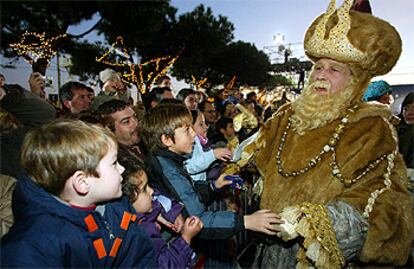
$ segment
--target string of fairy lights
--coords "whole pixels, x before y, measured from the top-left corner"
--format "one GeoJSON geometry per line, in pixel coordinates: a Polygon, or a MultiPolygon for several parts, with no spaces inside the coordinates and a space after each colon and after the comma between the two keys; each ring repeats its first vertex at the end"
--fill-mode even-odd
{"type": "Polygon", "coordinates": [[[167,73],[167,72],[172,66],[179,57],[179,55],[178,55],[174,57],[170,56],[167,56],[154,59],[148,61],[138,65],[139,75],[139,80],[141,86],[142,84],[141,89],[140,88],[141,93],[145,93],[146,87],[145,89],[145,85],[150,85],[154,82],[159,78],[167,73]],[[145,80],[144,79],[143,71],[143,67],[147,66],[151,66],[149,65],[155,65],[155,71],[149,72],[148,73],[145,80]],[[163,64],[164,66],[161,65],[163,64]]]}
{"type": "Polygon", "coordinates": [[[18,55],[23,57],[29,64],[33,65],[39,59],[45,59],[48,65],[49,65],[52,58],[57,54],[57,50],[55,47],[55,42],[59,39],[66,37],[66,34],[61,34],[47,39],[45,32],[41,33],[31,32],[26,31],[21,37],[20,42],[10,44],[10,46],[18,55]]]}
{"type": "Polygon", "coordinates": [[[228,82],[224,88],[223,94],[225,98],[226,97],[229,95],[229,91],[234,87],[237,77],[235,74],[229,82],[228,82]]]}
{"type": "Polygon", "coordinates": [[[128,51],[124,45],[124,41],[122,36],[118,36],[113,44],[111,44],[111,48],[106,51],[102,56],[98,57],[96,57],[96,62],[102,63],[112,67],[123,67],[131,64],[129,60],[130,58],[128,51]],[[119,47],[122,52],[123,56],[124,59],[128,59],[128,61],[121,60],[117,61],[113,61],[109,58],[113,52],[114,49],[119,49],[119,47]]]}
{"type": "Polygon", "coordinates": [[[121,77],[124,82],[131,83],[135,84],[140,92],[140,93],[145,94],[147,89],[147,85],[150,85],[163,75],[165,75],[179,57],[179,55],[175,56],[166,56],[153,59],[139,64],[135,64],[130,61],[130,56],[127,49],[124,44],[123,37],[119,36],[116,40],[111,46],[102,56],[96,58],[96,62],[103,63],[112,67],[120,67],[124,68],[129,69],[129,73],[122,73],[121,77]],[[127,59],[127,61],[122,60],[116,61],[110,61],[111,52],[112,54],[116,48],[123,53],[122,58],[127,59]],[[146,70],[150,70],[145,74],[144,74],[146,70]]]}
{"type": "MultiPolygon", "coordinates": [[[[125,69],[130,71],[120,74],[123,81],[129,83],[135,84],[141,94],[145,94],[147,90],[147,86],[151,85],[159,78],[167,73],[179,57],[180,53],[175,56],[169,56],[160,57],[138,64],[133,63],[124,42],[123,37],[118,36],[115,41],[107,51],[102,56],[96,57],[96,62],[102,63],[117,69],[125,69]],[[123,57],[111,57],[115,50],[121,51],[123,57]]],[[[45,59],[49,67],[50,62],[57,53],[57,49],[55,43],[58,40],[67,36],[66,34],[60,34],[46,39],[46,32],[40,33],[26,31],[21,37],[19,42],[10,44],[10,46],[19,56],[23,56],[25,61],[32,65],[39,59],[45,59]]],[[[261,91],[259,99],[268,101],[272,100],[279,99],[283,92],[286,92],[288,100],[296,98],[286,89],[278,89],[267,93],[261,91]]],[[[197,79],[193,74],[191,83],[198,92],[207,82],[207,78],[197,79]]],[[[225,86],[223,92],[224,96],[228,96],[230,90],[234,87],[237,77],[235,74],[230,81],[225,86]]]]}
{"type": "Polygon", "coordinates": [[[191,77],[191,80],[192,78],[191,84],[194,85],[194,86],[197,91],[201,89],[203,85],[205,85],[207,81],[207,78],[203,78],[198,80],[198,78],[197,80],[193,74],[191,77]]]}

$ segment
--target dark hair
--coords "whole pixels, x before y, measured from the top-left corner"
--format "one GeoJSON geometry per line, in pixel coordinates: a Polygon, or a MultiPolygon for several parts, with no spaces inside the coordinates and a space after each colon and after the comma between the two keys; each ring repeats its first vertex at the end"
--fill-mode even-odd
{"type": "Polygon", "coordinates": [[[148,93],[144,96],[143,101],[144,106],[147,112],[150,108],[151,110],[151,103],[154,101],[158,103],[163,99],[163,94],[167,91],[171,92],[171,89],[167,87],[155,87],[148,93]]]}
{"type": "Polygon", "coordinates": [[[81,111],[80,113],[74,114],[78,116],[78,119],[84,122],[94,124],[100,124],[104,126],[104,123],[102,115],[94,111],[88,110],[84,110],[86,111],[81,111]]]}
{"type": "Polygon", "coordinates": [[[196,93],[196,91],[190,88],[185,88],[181,89],[178,93],[177,92],[176,99],[184,101],[186,97],[192,94],[195,95],[196,93]]]}
{"type": "Polygon", "coordinates": [[[111,131],[115,131],[115,123],[112,114],[117,113],[115,112],[121,111],[130,106],[130,105],[123,101],[118,99],[113,99],[104,103],[99,106],[96,112],[101,115],[102,119],[102,123],[105,127],[109,127],[111,131]]]}
{"type": "Polygon", "coordinates": [[[217,132],[214,138],[214,143],[219,143],[223,142],[226,144],[227,144],[227,140],[224,135],[220,130],[222,129],[227,130],[227,126],[232,123],[233,123],[233,120],[229,118],[225,117],[220,117],[216,124],[215,124],[217,132]]]}
{"type": "Polygon", "coordinates": [[[217,121],[216,126],[216,128],[219,132],[220,130],[221,129],[226,129],[228,124],[231,123],[233,123],[233,120],[231,118],[223,117],[219,117],[221,118],[217,121]]]}
{"type": "Polygon", "coordinates": [[[89,92],[94,93],[94,90],[90,87],[83,83],[75,81],[69,81],[60,87],[59,92],[59,98],[62,104],[62,107],[66,108],[65,107],[63,103],[63,101],[67,100],[71,101],[73,98],[73,90],[77,88],[85,89],[89,92]]]}
{"type": "Polygon", "coordinates": [[[161,76],[157,79],[155,83],[156,85],[160,85],[164,80],[171,80],[171,79],[168,75],[165,75],[161,76]]]}
{"type": "Polygon", "coordinates": [[[24,93],[26,91],[21,85],[17,84],[5,84],[3,88],[6,94],[6,95],[1,101],[0,99],[1,108],[5,109],[5,110],[9,111],[17,107],[22,101],[25,97],[24,93]]]}
{"type": "Polygon", "coordinates": [[[133,158],[125,158],[123,159],[119,159],[118,161],[125,169],[123,173],[122,174],[124,180],[122,182],[122,191],[124,195],[126,195],[131,202],[134,202],[137,198],[139,191],[137,188],[137,184],[134,180],[133,176],[138,173],[140,175],[147,172],[145,172],[145,167],[143,163],[133,158]]]}
{"type": "Polygon", "coordinates": [[[214,106],[214,103],[207,101],[209,100],[205,100],[201,102],[200,102],[197,107],[198,107],[199,110],[203,112],[205,111],[205,107],[207,103],[208,105],[208,103],[214,106]]]}
{"type": "Polygon", "coordinates": [[[185,104],[182,101],[174,98],[175,99],[168,98],[166,99],[162,99],[159,103],[159,105],[164,104],[185,104]]]}
{"type": "Polygon", "coordinates": [[[255,92],[253,91],[249,92],[246,96],[246,99],[249,99],[254,96],[257,96],[255,92]]]}
{"type": "Polygon", "coordinates": [[[414,103],[414,92],[409,92],[411,93],[407,94],[402,103],[401,108],[403,108],[407,106],[412,103],[414,103]]]}
{"type": "Polygon", "coordinates": [[[246,99],[242,101],[241,100],[240,104],[246,107],[251,104],[257,105],[256,104],[256,102],[252,100],[248,99],[246,99]]]}

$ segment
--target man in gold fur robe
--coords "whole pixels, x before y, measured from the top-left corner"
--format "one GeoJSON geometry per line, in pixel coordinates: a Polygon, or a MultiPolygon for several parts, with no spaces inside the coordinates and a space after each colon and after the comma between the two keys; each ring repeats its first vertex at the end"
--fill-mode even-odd
{"type": "Polygon", "coordinates": [[[266,268],[307,268],[311,266],[318,268],[341,268],[353,263],[365,265],[404,265],[409,255],[413,232],[412,202],[407,189],[406,169],[398,150],[395,130],[389,123],[390,113],[387,109],[362,102],[361,98],[372,77],[389,73],[401,54],[401,40],[397,31],[388,23],[369,14],[349,11],[353,1],[347,0],[336,11],[336,2],[332,0],[327,11],[313,22],[305,36],[305,52],[315,63],[307,85],[300,97],[291,104],[283,106],[259,131],[252,142],[245,148],[237,165],[241,167],[253,160],[264,181],[261,196],[261,208],[268,208],[282,215],[285,221],[278,236],[266,239],[256,257],[255,266],[266,268]]]}

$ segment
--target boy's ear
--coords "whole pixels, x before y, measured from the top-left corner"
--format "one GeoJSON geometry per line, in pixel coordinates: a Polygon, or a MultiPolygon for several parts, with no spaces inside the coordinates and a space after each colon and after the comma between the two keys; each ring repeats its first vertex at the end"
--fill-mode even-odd
{"type": "Polygon", "coordinates": [[[161,142],[167,147],[169,147],[173,145],[174,144],[171,138],[168,136],[164,134],[162,134],[161,138],[161,142]]]}
{"type": "Polygon", "coordinates": [[[69,180],[71,181],[73,188],[78,194],[82,195],[86,195],[89,191],[90,187],[89,176],[87,176],[85,172],[78,170],[71,176],[69,180]]]}

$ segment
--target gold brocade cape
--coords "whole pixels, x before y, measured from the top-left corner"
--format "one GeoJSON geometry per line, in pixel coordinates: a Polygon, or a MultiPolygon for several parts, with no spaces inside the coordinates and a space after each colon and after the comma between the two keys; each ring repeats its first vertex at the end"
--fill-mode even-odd
{"type": "MultiPolygon", "coordinates": [[[[328,152],[322,156],[322,160],[313,168],[301,175],[289,177],[283,177],[278,172],[276,157],[282,134],[288,122],[288,118],[292,112],[287,105],[274,115],[261,129],[256,141],[245,149],[248,152],[255,151],[254,159],[256,166],[264,179],[264,186],[261,198],[261,208],[270,209],[274,212],[281,212],[285,207],[307,204],[322,205],[339,200],[350,204],[362,214],[372,193],[376,190],[384,188],[384,174],[387,169],[387,159],[383,160],[376,167],[350,186],[346,188],[341,181],[333,176],[332,168],[329,164],[332,159],[332,153],[328,152]]],[[[391,172],[391,186],[384,191],[376,198],[373,209],[368,218],[369,228],[366,240],[362,249],[359,254],[360,261],[368,263],[402,265],[406,263],[409,254],[413,231],[412,201],[407,188],[407,181],[406,168],[400,155],[394,157],[394,165],[391,172]]],[[[336,147],[336,160],[343,176],[347,178],[354,178],[363,171],[373,161],[385,154],[389,154],[397,151],[397,138],[394,130],[387,120],[390,112],[383,108],[367,104],[363,104],[357,111],[349,116],[349,121],[336,147]]],[[[287,171],[299,170],[307,165],[311,159],[319,153],[338,125],[340,120],[336,120],[324,127],[308,131],[300,137],[292,128],[288,131],[281,157],[283,169],[287,171]]],[[[319,223],[318,215],[314,214],[312,222],[319,223]]],[[[324,234],[312,234],[320,240],[324,234]]]]}

